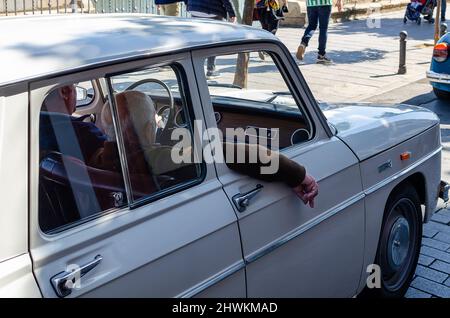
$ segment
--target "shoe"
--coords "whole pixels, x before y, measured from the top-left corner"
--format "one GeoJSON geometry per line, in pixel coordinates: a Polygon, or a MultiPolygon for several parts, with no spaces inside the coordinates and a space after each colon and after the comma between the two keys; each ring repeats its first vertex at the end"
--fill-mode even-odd
{"type": "Polygon", "coordinates": [[[446,18],[444,17],[442,17],[441,20],[441,22],[446,22],[446,18]]]}
{"type": "Polygon", "coordinates": [[[258,54],[259,54],[259,58],[263,61],[265,61],[265,57],[266,59],[265,54],[265,53],[261,51],[259,51],[258,54]]]}
{"type": "Polygon", "coordinates": [[[301,43],[297,50],[296,56],[298,60],[302,61],[304,58],[305,51],[306,49],[306,45],[302,43],[301,43]]]}
{"type": "Polygon", "coordinates": [[[220,76],[220,73],[216,70],[208,70],[206,74],[206,77],[208,80],[216,78],[220,76]]]}
{"type": "Polygon", "coordinates": [[[317,58],[317,59],[316,63],[319,64],[331,64],[333,63],[331,59],[330,59],[325,55],[321,55],[319,54],[317,58]]]}

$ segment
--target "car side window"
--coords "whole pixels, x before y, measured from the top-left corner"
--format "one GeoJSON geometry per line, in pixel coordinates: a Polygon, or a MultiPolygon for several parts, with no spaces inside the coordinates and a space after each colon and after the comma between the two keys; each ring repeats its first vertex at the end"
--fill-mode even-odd
{"type": "Polygon", "coordinates": [[[79,117],[75,115],[78,98],[78,82],[54,88],[46,96],[41,107],[39,125],[39,222],[41,230],[47,233],[55,232],[73,223],[89,219],[98,214],[109,210],[126,206],[127,200],[124,181],[118,156],[117,143],[114,137],[108,136],[100,126],[92,122],[85,121],[85,116],[79,117]]]}
{"type": "Polygon", "coordinates": [[[283,149],[312,139],[313,135],[311,126],[301,104],[297,102],[276,61],[276,56],[272,53],[259,51],[207,57],[204,62],[204,69],[217,125],[226,140],[231,138],[226,134],[227,129],[232,129],[237,135],[241,132],[245,136],[237,136],[245,139],[248,143],[256,134],[259,143],[263,138],[267,145],[273,149],[283,149]],[[247,60],[248,64],[242,62],[247,60]]]}
{"type": "MultiPolygon", "coordinates": [[[[174,132],[182,130],[190,139],[194,135],[192,126],[188,99],[183,88],[183,79],[181,71],[175,66],[167,66],[160,68],[153,68],[117,75],[111,77],[111,86],[116,93],[114,99],[124,146],[124,151],[127,163],[131,190],[131,199],[135,202],[152,199],[198,181],[201,177],[202,165],[191,160],[180,160],[186,156],[193,158],[190,147],[183,150],[174,148],[179,142],[180,138],[172,136],[174,132]]],[[[112,117],[105,113],[102,120],[107,121],[112,117]]]]}
{"type": "Polygon", "coordinates": [[[52,234],[110,211],[157,199],[201,182],[203,174],[203,164],[194,160],[190,148],[176,147],[182,137],[193,139],[193,130],[189,98],[185,95],[181,71],[174,67],[150,69],[113,76],[109,79],[115,95],[104,105],[95,122],[89,121],[87,116],[76,116],[78,83],[67,84],[55,88],[48,92],[41,107],[39,129],[39,222],[41,230],[46,233],[52,234]],[[186,133],[173,137],[173,132],[180,129],[186,133]]]}

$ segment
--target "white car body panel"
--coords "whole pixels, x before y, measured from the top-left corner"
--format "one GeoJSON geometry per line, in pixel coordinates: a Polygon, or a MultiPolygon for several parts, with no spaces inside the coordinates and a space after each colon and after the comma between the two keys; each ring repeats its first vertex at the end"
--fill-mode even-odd
{"type": "MultiPolygon", "coordinates": [[[[328,142],[314,144],[304,152],[290,158],[309,167],[308,172],[318,180],[320,191],[314,210],[305,206],[289,188],[279,184],[261,183],[265,186],[260,195],[254,198],[250,207],[243,213],[238,213],[244,254],[247,263],[248,297],[350,297],[356,293],[360,276],[364,246],[364,197],[361,192],[360,172],[358,162],[351,151],[339,140],[335,138],[328,142]],[[333,165],[329,165],[326,160],[316,160],[329,157],[339,152],[333,165]],[[345,187],[340,187],[340,180],[347,180],[345,187]]],[[[256,181],[230,172],[235,178],[226,174],[220,178],[229,197],[250,188],[256,181]]]]}
{"type": "MultiPolygon", "coordinates": [[[[367,194],[365,198],[366,220],[365,249],[364,264],[360,284],[359,293],[366,285],[366,278],[372,272],[367,270],[369,265],[373,263],[377,249],[383,217],[385,202],[391,193],[398,184],[410,176],[417,174],[424,176],[426,183],[425,213],[424,222],[427,222],[435,210],[437,201],[438,193],[437,187],[441,179],[441,171],[440,167],[441,159],[441,153],[439,148],[430,154],[422,158],[413,165],[396,173],[389,179],[385,179],[389,183],[384,184],[375,191],[367,194]]],[[[395,152],[402,151],[403,145],[399,145],[395,152]]]]}
{"type": "Polygon", "coordinates": [[[100,15],[68,15],[29,17],[5,17],[0,20],[0,30],[14,30],[14,32],[0,32],[0,61],[9,61],[2,65],[2,71],[0,75],[0,86],[21,81],[94,65],[101,63],[125,60],[138,56],[147,56],[204,46],[213,43],[217,44],[245,40],[263,39],[276,40],[275,36],[268,32],[250,27],[217,21],[199,20],[188,18],[177,18],[154,15],[118,14],[102,14],[100,15]],[[101,46],[97,45],[99,41],[103,42],[101,46]]]}
{"type": "Polygon", "coordinates": [[[0,263],[0,298],[21,298],[25,297],[34,298],[40,298],[41,294],[34,278],[32,271],[32,263],[29,254],[24,254],[0,263]]]}
{"type": "Polygon", "coordinates": [[[439,119],[436,114],[426,109],[418,107],[406,105],[382,105],[356,104],[338,104],[334,105],[322,104],[321,107],[326,117],[336,128],[338,132],[338,136],[352,149],[361,161],[386,150],[404,141],[421,133],[426,129],[439,124],[439,119]]]}
{"type": "Polygon", "coordinates": [[[2,205],[0,216],[0,262],[28,252],[27,234],[28,230],[28,180],[28,165],[26,155],[27,151],[28,129],[28,125],[24,118],[27,118],[28,114],[27,106],[28,94],[24,93],[20,94],[15,94],[7,98],[0,95],[0,198],[2,205]]]}

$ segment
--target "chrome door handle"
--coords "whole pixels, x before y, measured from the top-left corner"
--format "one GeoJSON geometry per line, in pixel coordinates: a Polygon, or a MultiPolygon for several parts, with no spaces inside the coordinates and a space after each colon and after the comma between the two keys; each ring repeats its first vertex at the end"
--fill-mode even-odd
{"type": "Polygon", "coordinates": [[[56,275],[51,278],[51,282],[56,292],[59,297],[66,297],[72,293],[72,289],[80,285],[76,285],[80,283],[79,279],[96,267],[103,259],[101,255],[97,255],[94,260],[80,267],[74,266],[72,270],[62,272],[56,275]]]}
{"type": "Polygon", "coordinates": [[[233,196],[232,200],[236,207],[239,212],[244,212],[249,205],[250,204],[250,200],[254,197],[263,189],[263,185],[259,184],[257,184],[255,189],[252,190],[243,194],[240,193],[233,196]]]}

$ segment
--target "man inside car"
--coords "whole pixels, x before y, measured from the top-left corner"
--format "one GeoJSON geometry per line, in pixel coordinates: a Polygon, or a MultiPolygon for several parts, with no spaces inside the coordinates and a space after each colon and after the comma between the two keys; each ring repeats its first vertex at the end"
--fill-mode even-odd
{"type": "MultiPolygon", "coordinates": [[[[55,89],[47,96],[43,104],[40,119],[40,142],[41,158],[48,152],[54,151],[83,160],[87,165],[101,169],[121,171],[120,161],[116,143],[110,140],[115,140],[114,131],[109,104],[105,105],[102,112],[102,125],[104,130],[112,136],[105,135],[94,123],[84,122],[73,115],[76,110],[76,85],[66,85],[55,89]]],[[[125,137],[125,148],[140,144],[144,160],[135,160],[137,172],[141,173],[146,168],[152,173],[156,170],[154,166],[161,162],[166,164],[171,160],[169,151],[158,152],[158,148],[154,147],[156,140],[155,131],[156,121],[154,104],[146,94],[136,91],[126,91],[115,95],[119,114],[128,114],[120,117],[122,132],[125,137]],[[152,153],[145,151],[151,147],[152,153]],[[148,167],[144,168],[142,162],[148,167]]],[[[269,156],[278,156],[279,168],[274,174],[264,175],[260,173],[261,168],[267,160],[261,158],[262,153],[268,155],[268,150],[258,145],[248,145],[235,143],[236,152],[243,150],[246,154],[246,158],[250,157],[248,153],[255,150],[259,153],[258,161],[254,163],[248,162],[240,163],[226,162],[227,166],[234,171],[262,180],[270,182],[282,182],[292,188],[296,194],[304,203],[314,207],[314,200],[318,193],[318,185],[314,178],[307,174],[305,168],[281,154],[273,151],[269,156]]]]}
{"type": "Polygon", "coordinates": [[[97,150],[102,147],[107,139],[106,135],[92,122],[84,122],[82,118],[78,118],[73,115],[76,110],[77,96],[75,84],[60,87],[55,89],[49,93],[44,101],[40,117],[40,146],[41,150],[46,152],[53,151],[72,156],[84,161],[89,162],[97,150]]]}

